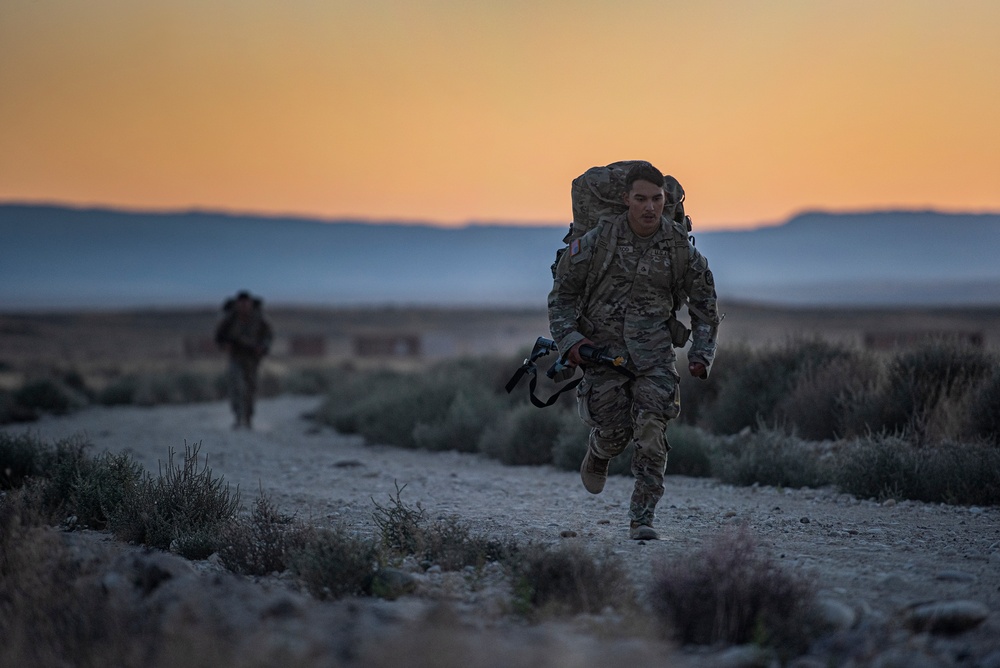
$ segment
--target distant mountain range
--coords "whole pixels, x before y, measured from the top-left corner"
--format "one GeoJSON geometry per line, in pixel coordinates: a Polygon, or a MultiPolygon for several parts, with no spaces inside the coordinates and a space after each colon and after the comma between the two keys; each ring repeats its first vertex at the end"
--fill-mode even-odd
{"type": "MultiPolygon", "coordinates": [[[[453,228],[418,225],[232,215],[205,212],[153,213],[10,204],[0,206],[0,311],[30,310],[194,306],[213,305],[240,289],[247,288],[272,303],[311,305],[482,305],[543,307],[551,282],[550,265],[567,227],[530,227],[481,225],[453,228]]],[[[804,213],[781,225],[748,231],[696,232],[697,247],[707,256],[715,274],[721,298],[790,305],[1000,305],[1000,214],[949,214],[930,211],[891,211],[866,213],[804,213]]]]}

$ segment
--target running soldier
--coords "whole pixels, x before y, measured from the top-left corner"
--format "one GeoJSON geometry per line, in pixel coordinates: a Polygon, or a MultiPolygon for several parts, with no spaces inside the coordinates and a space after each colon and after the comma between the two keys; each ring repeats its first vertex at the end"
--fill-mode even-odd
{"type": "Polygon", "coordinates": [[[664,493],[663,481],[669,448],[665,432],[668,422],[680,413],[679,382],[674,345],[685,345],[670,331],[678,324],[673,314],[682,303],[688,304],[692,322],[688,370],[692,376],[706,380],[715,357],[718,318],[715,285],[706,260],[688,239],[686,231],[664,216],[665,197],[663,174],[649,163],[636,163],[625,177],[624,198],[627,210],[617,216],[602,218],[592,230],[571,242],[558,261],[548,306],[551,335],[570,366],[583,365],[584,377],[577,391],[580,416],[591,429],[586,454],[580,467],[584,488],[595,495],[604,489],[610,460],[633,444],[631,468],[635,481],[629,509],[630,539],[649,540],[659,537],[653,528],[656,505],[664,493]],[[579,353],[584,344],[604,348],[611,357],[623,356],[633,379],[607,366],[587,363],[579,353]],[[685,267],[672,267],[673,258],[680,256],[687,262],[685,267]],[[683,245],[683,254],[676,251],[677,243],[683,245]]]}
{"type": "Polygon", "coordinates": [[[251,428],[257,388],[257,378],[260,361],[269,351],[272,341],[272,329],[262,312],[262,300],[242,290],[233,298],[227,300],[224,305],[225,315],[215,331],[215,343],[229,354],[229,363],[227,376],[230,402],[235,418],[233,428],[251,428]]]}

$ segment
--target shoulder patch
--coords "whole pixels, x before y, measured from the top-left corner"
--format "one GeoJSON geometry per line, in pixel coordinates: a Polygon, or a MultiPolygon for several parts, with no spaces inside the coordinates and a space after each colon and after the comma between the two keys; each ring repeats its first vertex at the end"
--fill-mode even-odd
{"type": "Polygon", "coordinates": [[[580,253],[581,247],[579,238],[572,240],[569,247],[571,257],[576,255],[580,253]]]}

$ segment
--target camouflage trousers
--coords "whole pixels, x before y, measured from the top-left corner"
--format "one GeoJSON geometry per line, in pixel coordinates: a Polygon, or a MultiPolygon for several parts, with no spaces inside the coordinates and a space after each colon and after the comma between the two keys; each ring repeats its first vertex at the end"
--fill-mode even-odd
{"type": "Polygon", "coordinates": [[[259,360],[236,357],[230,357],[228,372],[228,388],[231,407],[235,417],[235,426],[243,426],[250,427],[253,413],[257,389],[257,375],[259,360]]]}
{"type": "Polygon", "coordinates": [[[652,526],[656,506],[664,492],[663,480],[670,448],[665,432],[669,420],[676,418],[680,413],[679,378],[671,367],[640,375],[634,381],[609,369],[591,368],[586,370],[584,379],[578,389],[578,404],[581,418],[591,428],[588,447],[598,458],[610,459],[622,453],[631,444],[633,448],[631,471],[635,478],[634,489],[630,502],[629,517],[631,521],[652,526]]]}

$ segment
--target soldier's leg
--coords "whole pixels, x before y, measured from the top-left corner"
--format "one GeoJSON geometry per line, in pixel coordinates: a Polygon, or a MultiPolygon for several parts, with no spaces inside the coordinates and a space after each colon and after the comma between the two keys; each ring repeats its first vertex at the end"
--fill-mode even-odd
{"type": "Polygon", "coordinates": [[[245,397],[243,409],[243,420],[246,427],[251,427],[251,422],[253,414],[257,390],[257,378],[258,362],[255,360],[251,360],[244,363],[244,375],[245,397]]]}
{"type": "Polygon", "coordinates": [[[632,393],[627,379],[618,374],[589,373],[580,387],[578,403],[581,418],[591,429],[587,447],[600,459],[610,459],[624,451],[632,437],[632,425],[629,413],[632,402],[632,393]]]}
{"type": "Polygon", "coordinates": [[[234,416],[234,428],[242,425],[241,416],[242,374],[242,370],[240,365],[235,359],[231,359],[227,371],[228,390],[230,406],[234,416]]]}
{"type": "Polygon", "coordinates": [[[639,525],[652,527],[654,519],[656,506],[664,492],[663,480],[666,468],[667,454],[670,448],[665,433],[668,421],[678,416],[680,408],[678,386],[678,379],[674,374],[640,376],[635,383],[635,397],[632,407],[632,417],[634,428],[632,443],[634,448],[631,470],[636,480],[630,506],[629,516],[633,527],[639,525]]]}
{"type": "Polygon", "coordinates": [[[579,395],[579,406],[581,418],[591,428],[587,450],[580,467],[581,479],[585,488],[594,495],[603,491],[607,478],[609,461],[627,447],[632,434],[629,412],[632,392],[623,378],[613,378],[597,373],[588,372],[579,395]]]}

